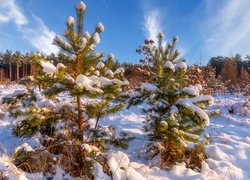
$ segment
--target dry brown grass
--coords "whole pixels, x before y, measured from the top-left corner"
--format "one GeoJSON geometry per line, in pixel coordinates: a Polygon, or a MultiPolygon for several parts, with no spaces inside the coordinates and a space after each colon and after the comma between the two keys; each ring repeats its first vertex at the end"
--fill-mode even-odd
{"type": "Polygon", "coordinates": [[[66,143],[52,144],[43,150],[38,150],[27,152],[22,149],[15,153],[13,158],[15,159],[14,162],[15,165],[25,171],[31,173],[39,172],[55,174],[57,166],[61,167],[66,173],[74,177],[84,177],[84,179],[93,179],[93,167],[95,160],[102,165],[105,173],[110,174],[108,164],[107,166],[107,161],[104,157],[93,152],[88,153],[81,147],[81,143],[73,142],[64,142],[66,143]]]}
{"type": "Polygon", "coordinates": [[[203,143],[198,144],[192,149],[188,149],[184,147],[179,144],[175,143],[171,143],[171,147],[167,148],[166,150],[161,152],[161,165],[163,168],[170,169],[175,165],[181,163],[181,162],[185,162],[186,163],[186,167],[189,168],[200,171],[202,162],[203,161],[206,159],[205,151],[205,147],[203,143]]]}
{"type": "Polygon", "coordinates": [[[13,157],[14,159],[13,163],[19,168],[27,172],[33,173],[36,172],[49,172],[52,174],[54,174],[56,170],[55,167],[56,162],[54,156],[49,153],[48,151],[44,150],[39,150],[27,152],[22,149],[14,153],[13,157]]]}

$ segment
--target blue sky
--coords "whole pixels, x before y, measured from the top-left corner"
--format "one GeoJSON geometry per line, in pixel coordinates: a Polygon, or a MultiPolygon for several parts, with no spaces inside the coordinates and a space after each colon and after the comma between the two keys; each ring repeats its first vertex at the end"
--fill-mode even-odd
{"type": "MultiPolygon", "coordinates": [[[[85,0],[84,2],[87,6],[85,20],[85,27],[87,31],[93,32],[96,24],[101,21],[105,27],[105,31],[101,36],[101,42],[97,49],[106,53],[114,53],[117,59],[123,62],[129,62],[138,63],[141,57],[135,53],[135,49],[146,39],[155,39],[157,33],[161,31],[165,34],[166,40],[170,40],[172,36],[177,35],[181,38],[177,46],[182,52],[182,56],[188,58],[189,64],[198,63],[206,64],[210,57],[220,55],[227,56],[239,53],[244,56],[250,53],[250,0],[128,0],[124,1],[112,0],[85,0]]],[[[54,37],[57,34],[61,35],[65,28],[65,21],[68,16],[75,16],[74,6],[79,0],[0,0],[0,51],[5,51],[5,49],[18,50],[22,52],[37,51],[39,48],[44,53],[57,52],[57,48],[51,44],[54,37]]]]}

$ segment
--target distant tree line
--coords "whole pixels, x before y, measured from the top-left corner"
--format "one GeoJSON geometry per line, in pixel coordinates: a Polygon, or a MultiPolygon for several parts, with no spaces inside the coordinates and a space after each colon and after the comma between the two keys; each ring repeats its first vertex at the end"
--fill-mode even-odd
{"type": "Polygon", "coordinates": [[[246,69],[249,73],[250,63],[250,55],[248,55],[243,58],[242,57],[241,55],[237,54],[233,57],[219,56],[210,58],[210,59],[208,64],[215,68],[217,77],[221,75],[223,68],[224,67],[226,66],[224,65],[230,61],[234,62],[237,69],[237,74],[240,75],[240,72],[242,68],[246,69]]]}
{"type": "MultiPolygon", "coordinates": [[[[11,50],[7,50],[4,52],[0,52],[0,82],[5,82],[14,81],[16,82],[22,78],[28,76],[33,75],[36,73],[34,68],[33,66],[35,62],[35,60],[37,56],[41,56],[46,57],[39,52],[36,53],[32,52],[24,54],[23,54],[19,51],[12,52],[11,50]]],[[[61,59],[63,60],[67,58],[66,56],[61,53],[59,53],[59,55],[52,54],[49,55],[45,58],[54,63],[56,63],[61,59]]]]}
{"type": "MultiPolygon", "coordinates": [[[[35,60],[37,56],[41,56],[54,63],[52,64],[57,64],[58,62],[62,62],[69,67],[71,66],[69,59],[69,57],[65,56],[62,52],[57,55],[53,53],[50,53],[52,54],[46,56],[41,54],[40,52],[31,52],[23,54],[19,51],[12,52],[11,50],[7,50],[4,52],[0,52],[0,82],[14,81],[16,82],[22,78],[26,76],[34,75],[36,73],[35,70],[34,66],[35,60]]],[[[125,63],[120,63],[120,62],[116,60],[109,59],[105,61],[106,66],[110,68],[113,71],[122,66],[125,70],[125,75],[129,80],[133,75],[137,74],[138,73],[136,72],[141,70],[143,66],[142,64],[136,64],[124,62],[125,63]],[[134,70],[136,73],[133,73],[134,70]]]]}
{"type": "Polygon", "coordinates": [[[233,57],[224,57],[222,56],[212,57],[209,62],[208,65],[210,65],[215,69],[216,75],[217,78],[221,78],[221,80],[225,85],[228,89],[230,91],[235,91],[243,89],[245,89],[249,91],[250,87],[249,85],[250,83],[250,57],[248,54],[246,57],[242,58],[242,56],[238,54],[237,54],[233,57]]]}
{"type": "MultiPolygon", "coordinates": [[[[209,61],[207,65],[202,67],[197,65],[189,68],[189,78],[191,79],[190,84],[198,80],[203,84],[204,88],[204,93],[208,94],[212,94],[216,91],[226,91],[230,92],[241,91],[250,91],[250,84],[250,55],[245,56],[243,59],[241,55],[237,54],[233,57],[229,57],[223,56],[212,57],[209,61]]],[[[4,51],[6,52],[0,52],[0,82],[17,81],[26,76],[34,75],[36,74],[35,70],[34,65],[37,56],[43,57],[55,64],[62,62],[69,67],[71,66],[69,58],[62,53],[60,53],[57,55],[53,53],[49,55],[45,56],[38,52],[32,52],[23,54],[19,51],[13,52],[9,50],[4,51]]],[[[130,85],[132,89],[142,82],[147,82],[149,78],[148,77],[148,68],[143,62],[143,60],[140,60],[140,63],[121,63],[116,60],[109,59],[104,62],[109,69],[114,70],[118,67],[123,67],[125,70],[124,76],[131,82],[130,85]]],[[[72,66],[72,70],[74,69],[72,66]]]]}

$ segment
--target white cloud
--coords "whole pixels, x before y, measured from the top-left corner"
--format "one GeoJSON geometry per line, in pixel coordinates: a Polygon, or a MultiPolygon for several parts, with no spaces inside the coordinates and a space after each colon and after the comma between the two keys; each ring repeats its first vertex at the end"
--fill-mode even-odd
{"type": "Polygon", "coordinates": [[[49,54],[53,52],[56,53],[58,52],[58,48],[54,45],[52,43],[54,38],[56,34],[52,31],[51,32],[41,19],[35,16],[33,16],[33,19],[35,23],[34,28],[27,27],[23,27],[19,28],[19,31],[22,32],[24,38],[33,46],[39,50],[46,54],[49,54]]]}
{"type": "MultiPolygon", "coordinates": [[[[166,39],[166,35],[164,32],[164,26],[163,22],[165,15],[165,13],[159,8],[157,8],[153,7],[151,3],[145,3],[144,6],[144,17],[143,28],[146,38],[154,40],[154,42],[157,42],[158,38],[157,37],[158,33],[160,32],[164,33],[165,37],[162,43],[163,43],[163,47],[165,47],[167,43],[166,39]]],[[[186,53],[187,51],[186,49],[183,45],[181,46],[178,45],[178,49],[181,51],[181,55],[179,56],[183,57],[186,53]]],[[[170,40],[172,40],[171,38],[170,40]]]]}
{"type": "Polygon", "coordinates": [[[156,9],[151,9],[153,10],[147,10],[145,11],[144,20],[144,26],[143,28],[146,34],[146,37],[155,41],[155,43],[157,39],[157,35],[159,32],[163,32],[163,28],[161,22],[162,24],[162,19],[160,10],[156,9]]]}
{"type": "Polygon", "coordinates": [[[250,19],[249,21],[250,13],[249,9],[250,7],[250,0],[222,0],[224,1],[211,0],[209,1],[207,0],[206,5],[206,13],[205,20],[201,26],[201,30],[204,47],[211,55],[229,55],[230,51],[234,53],[242,53],[240,54],[250,53],[250,48],[249,50],[250,42],[250,19]]]}
{"type": "Polygon", "coordinates": [[[0,22],[3,22],[14,21],[16,25],[24,25],[28,23],[28,22],[27,18],[23,15],[20,8],[15,4],[15,0],[0,0],[0,22]]]}
{"type": "Polygon", "coordinates": [[[0,22],[5,23],[13,21],[17,27],[17,30],[22,33],[23,37],[27,41],[34,47],[46,54],[50,54],[52,52],[56,53],[58,52],[58,48],[56,46],[52,45],[53,39],[55,37],[55,33],[54,32],[49,30],[48,28],[41,19],[35,16],[33,16],[32,21],[28,21],[28,19],[22,12],[21,8],[17,5],[15,0],[0,0],[0,22]]]}

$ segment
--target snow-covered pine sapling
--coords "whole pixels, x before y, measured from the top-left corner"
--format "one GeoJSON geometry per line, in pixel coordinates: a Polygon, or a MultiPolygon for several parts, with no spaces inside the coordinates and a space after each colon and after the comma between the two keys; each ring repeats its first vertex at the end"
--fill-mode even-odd
{"type": "MultiPolygon", "coordinates": [[[[48,152],[54,154],[61,154],[63,159],[60,164],[67,172],[71,172],[75,176],[82,176],[87,170],[89,165],[86,159],[91,153],[95,159],[96,152],[88,152],[83,144],[87,144],[90,146],[97,146],[102,149],[102,144],[98,144],[95,137],[91,136],[93,128],[98,132],[98,123],[101,118],[108,114],[114,113],[122,108],[123,103],[112,101],[120,95],[123,86],[127,86],[128,82],[123,79],[124,68],[117,68],[114,72],[105,65],[100,59],[104,57],[104,53],[95,51],[95,46],[100,43],[100,39],[99,35],[104,31],[104,27],[102,23],[98,23],[93,33],[84,32],[83,23],[86,7],[87,6],[81,1],[76,7],[77,18],[69,17],[66,22],[66,29],[64,33],[64,38],[56,36],[54,42],[68,58],[64,58],[62,62],[59,61],[55,64],[44,57],[34,59],[38,73],[32,79],[32,85],[21,91],[14,92],[11,96],[16,103],[14,109],[11,110],[12,114],[16,119],[13,131],[16,136],[30,136],[28,137],[38,136],[41,141],[41,145],[47,148],[48,152]],[[96,120],[94,127],[91,126],[90,119],[96,120]]],[[[97,149],[92,147],[93,151],[97,149]]],[[[11,98],[7,96],[5,99],[11,98]]]]}
{"type": "Polygon", "coordinates": [[[180,54],[180,50],[175,50],[175,46],[178,41],[178,37],[176,35],[172,41],[168,43],[164,47],[164,37],[162,33],[158,33],[158,41],[156,45],[153,40],[146,40],[141,48],[136,51],[145,54],[145,59],[144,64],[149,67],[150,71],[151,83],[143,83],[137,89],[136,93],[130,99],[128,107],[132,105],[136,105],[145,101],[150,103],[151,107],[147,109],[147,118],[145,126],[145,130],[150,132],[153,140],[161,142],[168,152],[170,151],[172,146],[175,144],[182,147],[189,147],[192,143],[197,142],[200,138],[201,133],[204,128],[209,125],[209,117],[203,109],[208,104],[213,102],[213,97],[206,95],[201,95],[202,86],[200,84],[187,86],[188,79],[187,78],[187,68],[186,59],[178,58],[180,54]]]}
{"type": "MultiPolygon", "coordinates": [[[[122,107],[122,103],[115,104],[110,102],[121,93],[121,87],[125,86],[129,83],[126,81],[119,80],[122,76],[124,72],[124,68],[117,68],[114,72],[108,68],[100,60],[105,54],[101,52],[97,53],[94,51],[95,47],[100,41],[99,34],[104,31],[104,27],[102,23],[98,23],[95,29],[95,32],[91,35],[87,32],[83,32],[83,21],[86,7],[82,9],[82,6],[76,6],[77,20],[75,21],[73,17],[69,17],[66,22],[67,27],[64,33],[65,38],[63,39],[57,35],[54,40],[55,44],[59,46],[64,54],[70,56],[64,64],[69,64],[74,67],[74,71],[68,71],[67,66],[59,62],[55,65],[45,59],[35,59],[33,63],[37,64],[38,73],[35,79],[35,83],[38,83],[43,89],[42,94],[54,100],[59,101],[57,94],[65,92],[70,93],[71,96],[76,97],[77,118],[72,118],[78,126],[77,131],[80,136],[83,134],[84,122],[93,117],[97,118],[96,128],[100,118],[109,113],[113,113],[117,111],[122,107]],[[98,96],[98,100],[83,103],[81,97],[84,96],[93,98],[98,96]]],[[[108,59],[114,59],[114,55],[109,55],[108,59]]],[[[35,98],[34,101],[39,101],[44,100],[35,98]]]]}
{"type": "Polygon", "coordinates": [[[120,109],[116,107],[121,107],[121,104],[114,106],[110,105],[110,101],[121,92],[121,86],[127,85],[127,82],[121,81],[115,78],[115,77],[110,69],[106,68],[103,62],[99,61],[105,54],[101,52],[97,53],[94,52],[96,45],[100,43],[100,34],[104,31],[104,27],[102,23],[98,23],[96,27],[94,32],[90,35],[86,30],[84,33],[83,25],[83,21],[86,7],[82,8],[84,7],[80,6],[76,6],[77,20],[75,21],[73,17],[69,17],[66,23],[67,27],[64,32],[65,40],[64,40],[58,36],[54,39],[55,44],[57,44],[61,49],[64,52],[72,57],[71,65],[73,63],[75,68],[74,70],[74,74],[70,74],[75,81],[76,86],[71,90],[71,94],[76,97],[77,101],[78,119],[78,126],[80,131],[82,131],[84,122],[89,118],[83,116],[83,105],[86,106],[84,113],[91,117],[95,116],[97,119],[96,127],[97,126],[99,118],[103,116],[107,113],[112,111],[112,109],[120,109]],[[86,96],[93,97],[100,96],[99,100],[102,102],[96,103],[85,103],[81,102],[81,96],[86,96]],[[90,112],[89,108],[90,106],[96,110],[94,114],[90,112]],[[101,103],[101,109],[99,106],[101,103]]]}

